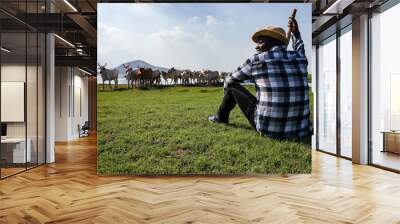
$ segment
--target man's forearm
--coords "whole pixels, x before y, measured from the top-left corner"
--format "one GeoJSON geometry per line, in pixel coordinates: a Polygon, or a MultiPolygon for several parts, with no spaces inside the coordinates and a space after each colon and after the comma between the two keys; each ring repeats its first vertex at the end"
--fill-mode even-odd
{"type": "Polygon", "coordinates": [[[247,80],[251,78],[252,61],[251,59],[247,59],[246,61],[233,72],[228,74],[224,80],[224,88],[228,87],[226,86],[233,83],[239,83],[245,80],[247,80]]]}
{"type": "Polygon", "coordinates": [[[294,50],[301,54],[305,55],[305,52],[303,40],[302,41],[301,35],[299,31],[296,32],[292,34],[294,35],[292,36],[293,40],[293,50],[294,50]]]}

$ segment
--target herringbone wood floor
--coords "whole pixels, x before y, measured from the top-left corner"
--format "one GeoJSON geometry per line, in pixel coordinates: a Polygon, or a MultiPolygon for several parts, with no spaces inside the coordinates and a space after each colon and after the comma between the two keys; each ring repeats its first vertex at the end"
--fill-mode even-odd
{"type": "Polygon", "coordinates": [[[0,181],[0,223],[172,223],[375,223],[400,223],[400,175],[368,166],[351,165],[351,162],[318,152],[313,152],[313,175],[273,176],[207,177],[101,177],[96,175],[96,137],[90,137],[83,140],[66,144],[57,144],[56,163],[40,167],[7,179],[0,181]]]}

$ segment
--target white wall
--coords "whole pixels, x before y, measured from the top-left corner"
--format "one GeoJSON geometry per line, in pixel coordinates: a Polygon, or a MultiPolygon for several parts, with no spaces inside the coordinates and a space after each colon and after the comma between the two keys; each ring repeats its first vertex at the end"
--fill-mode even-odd
{"type": "MultiPolygon", "coordinates": [[[[3,64],[1,67],[2,70],[1,75],[1,80],[4,81],[18,81],[25,82],[25,77],[26,73],[25,68],[26,70],[25,64],[3,64]]],[[[28,66],[28,70],[33,68],[28,66]]]]}
{"type": "MultiPolygon", "coordinates": [[[[82,101],[80,103],[81,108],[79,108],[75,106],[75,117],[73,125],[76,127],[78,124],[83,125],[85,121],[88,121],[88,77],[80,75],[75,75],[74,86],[75,84],[75,105],[79,104],[79,102],[76,101],[78,100],[82,101]],[[78,98],[78,94],[80,95],[80,99],[78,98]],[[80,93],[77,92],[77,90],[80,90],[80,93]],[[81,109],[82,110],[80,112],[79,109],[81,109]]],[[[74,129],[75,135],[79,135],[76,128],[74,129]]]]}
{"type": "MultiPolygon", "coordinates": [[[[25,82],[26,69],[25,64],[3,64],[1,67],[1,81],[12,81],[25,82]]],[[[25,137],[25,122],[11,122],[7,123],[7,133],[8,137],[25,137]]],[[[1,108],[1,110],[7,110],[7,108],[1,108]]]]}
{"type": "Polygon", "coordinates": [[[56,131],[55,138],[56,141],[67,141],[79,138],[78,125],[83,125],[88,119],[88,78],[76,68],[68,67],[56,67],[56,75],[55,108],[56,131]]]}
{"type": "Polygon", "coordinates": [[[55,70],[55,141],[68,141],[68,130],[69,104],[68,102],[69,98],[68,94],[69,90],[68,90],[70,83],[70,78],[67,67],[56,67],[55,70]]]}
{"type": "MultiPolygon", "coordinates": [[[[6,108],[1,110],[1,122],[24,122],[25,120],[24,116],[25,90],[25,82],[7,82],[1,81],[1,108],[6,108]]],[[[36,109],[36,104],[35,107],[36,109]]]]}

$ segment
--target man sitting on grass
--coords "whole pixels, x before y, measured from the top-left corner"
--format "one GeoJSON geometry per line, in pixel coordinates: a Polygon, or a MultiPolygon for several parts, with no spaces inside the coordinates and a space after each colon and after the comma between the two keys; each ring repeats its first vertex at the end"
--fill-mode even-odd
{"type": "Polygon", "coordinates": [[[224,96],[222,102],[216,115],[207,117],[209,121],[219,123],[228,123],[229,115],[231,111],[237,104],[252,126],[261,134],[277,139],[294,139],[305,143],[309,143],[312,132],[312,126],[309,118],[310,114],[308,89],[307,74],[307,68],[308,62],[305,54],[304,45],[298,28],[297,21],[293,18],[289,18],[288,28],[292,30],[293,44],[294,51],[287,51],[286,47],[289,41],[286,37],[285,32],[282,28],[269,26],[260,30],[253,34],[252,39],[257,45],[256,49],[258,53],[249,59],[236,70],[225,78],[224,87],[224,96]],[[254,97],[249,91],[239,84],[245,80],[249,80],[255,84],[257,97],[254,97]]]}

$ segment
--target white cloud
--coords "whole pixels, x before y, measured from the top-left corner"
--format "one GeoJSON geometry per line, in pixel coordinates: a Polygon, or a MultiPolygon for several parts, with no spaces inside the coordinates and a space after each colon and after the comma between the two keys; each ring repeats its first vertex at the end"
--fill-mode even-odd
{"type": "Polygon", "coordinates": [[[216,36],[215,36],[209,32],[207,30],[204,34],[203,39],[204,37],[204,42],[210,44],[208,45],[215,46],[217,44],[217,40],[216,36]]]}
{"type": "Polygon", "coordinates": [[[222,23],[223,22],[219,20],[215,17],[211,15],[207,15],[206,18],[205,24],[208,26],[214,26],[222,23]]]}
{"type": "Polygon", "coordinates": [[[181,43],[189,42],[193,41],[195,37],[194,35],[184,30],[184,27],[180,26],[174,26],[172,29],[162,30],[158,32],[151,33],[147,35],[150,41],[151,41],[155,44],[169,44],[178,43],[183,42],[181,43]]]}
{"type": "Polygon", "coordinates": [[[188,20],[190,22],[194,22],[198,21],[199,18],[196,16],[191,16],[193,17],[189,17],[188,20]]]}
{"type": "Polygon", "coordinates": [[[226,23],[230,26],[234,26],[236,24],[234,20],[231,18],[229,18],[226,23]]]}
{"type": "Polygon", "coordinates": [[[232,26],[236,25],[235,21],[232,18],[222,19],[216,17],[211,15],[207,15],[205,21],[205,25],[210,26],[210,27],[219,25],[232,26]]]}
{"type": "MultiPolygon", "coordinates": [[[[219,44],[217,34],[207,30],[202,33],[196,33],[191,29],[180,26],[166,27],[159,31],[153,32],[144,32],[122,29],[101,23],[99,23],[98,52],[98,60],[102,63],[108,63],[108,67],[112,68],[128,61],[140,59],[157,66],[170,67],[174,66],[180,69],[187,69],[198,70],[203,69],[222,70],[231,71],[227,68],[236,68],[232,64],[232,58],[228,57],[221,57],[221,55],[229,55],[236,54],[241,51],[234,48],[227,51],[223,44],[219,44]]],[[[242,63],[241,60],[236,63],[242,63]]]]}

